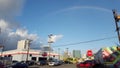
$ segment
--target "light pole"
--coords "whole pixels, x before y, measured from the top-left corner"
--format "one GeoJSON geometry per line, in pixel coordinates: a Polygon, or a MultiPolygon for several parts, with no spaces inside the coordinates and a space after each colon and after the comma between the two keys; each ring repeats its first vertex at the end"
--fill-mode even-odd
{"type": "Polygon", "coordinates": [[[51,43],[55,42],[54,41],[53,38],[53,34],[49,34],[51,35],[48,35],[48,41],[49,49],[49,53],[48,57],[49,55],[48,60],[50,60],[50,56],[51,48],[51,43]]]}

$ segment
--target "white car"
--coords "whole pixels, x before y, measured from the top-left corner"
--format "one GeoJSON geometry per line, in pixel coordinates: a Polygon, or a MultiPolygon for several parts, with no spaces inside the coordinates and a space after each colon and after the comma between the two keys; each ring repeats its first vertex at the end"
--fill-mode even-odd
{"type": "Polygon", "coordinates": [[[53,60],[49,62],[48,65],[51,66],[55,66],[60,65],[59,61],[57,60],[53,60]]]}

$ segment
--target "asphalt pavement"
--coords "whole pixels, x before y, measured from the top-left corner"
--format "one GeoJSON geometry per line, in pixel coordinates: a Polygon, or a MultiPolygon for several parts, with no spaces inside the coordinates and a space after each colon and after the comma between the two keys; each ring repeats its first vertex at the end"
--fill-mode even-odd
{"type": "Polygon", "coordinates": [[[35,66],[31,66],[28,68],[76,68],[76,64],[61,64],[63,65],[55,66],[50,66],[46,65],[42,66],[38,66],[34,65],[35,66]]]}

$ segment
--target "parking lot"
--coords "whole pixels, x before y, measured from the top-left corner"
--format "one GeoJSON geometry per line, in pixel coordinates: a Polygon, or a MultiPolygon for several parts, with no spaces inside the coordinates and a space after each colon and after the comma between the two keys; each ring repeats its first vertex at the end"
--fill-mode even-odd
{"type": "Polygon", "coordinates": [[[41,66],[31,66],[28,68],[76,68],[76,65],[74,64],[61,64],[63,65],[55,66],[47,66],[49,65],[41,66]]]}

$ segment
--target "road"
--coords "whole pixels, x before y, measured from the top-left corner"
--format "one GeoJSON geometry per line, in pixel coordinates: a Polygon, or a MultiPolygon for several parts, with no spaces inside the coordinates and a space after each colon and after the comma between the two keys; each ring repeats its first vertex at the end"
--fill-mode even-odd
{"type": "Polygon", "coordinates": [[[28,68],[76,68],[76,65],[74,64],[62,64],[64,65],[54,66],[47,66],[49,65],[41,66],[31,66],[28,68]]]}

